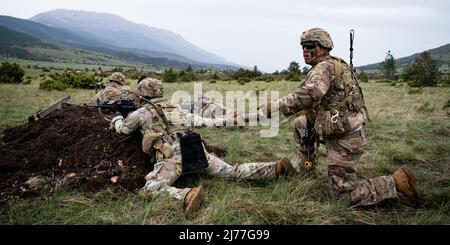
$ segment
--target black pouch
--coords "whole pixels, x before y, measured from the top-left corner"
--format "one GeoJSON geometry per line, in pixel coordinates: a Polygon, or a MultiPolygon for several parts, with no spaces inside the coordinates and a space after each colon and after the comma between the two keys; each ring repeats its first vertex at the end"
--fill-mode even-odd
{"type": "Polygon", "coordinates": [[[204,150],[202,142],[200,135],[192,131],[190,131],[180,137],[180,144],[182,159],[182,174],[193,173],[208,167],[208,162],[204,150]]]}

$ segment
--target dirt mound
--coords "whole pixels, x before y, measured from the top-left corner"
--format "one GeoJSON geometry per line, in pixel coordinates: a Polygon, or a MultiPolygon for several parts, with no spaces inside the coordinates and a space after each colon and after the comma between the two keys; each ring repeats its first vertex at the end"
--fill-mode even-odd
{"type": "MultiPolygon", "coordinates": [[[[145,184],[144,176],[153,169],[153,165],[150,161],[150,157],[143,153],[141,147],[141,134],[130,137],[118,135],[113,131],[108,131],[109,123],[99,113],[97,109],[83,106],[64,104],[63,108],[55,111],[40,120],[27,123],[23,125],[5,130],[0,147],[0,204],[13,196],[48,195],[62,188],[77,189],[89,194],[105,189],[115,192],[124,193],[137,190],[145,184]]],[[[226,148],[205,144],[206,149],[220,157],[226,154],[226,148]]]]}
{"type": "Polygon", "coordinates": [[[108,131],[109,124],[99,113],[96,109],[81,106],[65,105],[64,108],[53,112],[41,120],[27,123],[17,127],[5,130],[0,147],[0,201],[12,196],[26,196],[34,194],[45,194],[52,193],[61,188],[79,189],[85,192],[90,193],[107,188],[117,192],[132,191],[143,186],[145,182],[144,177],[153,167],[148,156],[141,151],[141,137],[137,136],[124,140],[124,136],[118,135],[112,131],[108,131]]]}

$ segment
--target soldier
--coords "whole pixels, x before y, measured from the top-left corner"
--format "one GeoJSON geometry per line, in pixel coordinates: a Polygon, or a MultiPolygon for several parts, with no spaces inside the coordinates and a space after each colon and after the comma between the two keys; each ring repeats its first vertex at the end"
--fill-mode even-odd
{"type": "Polygon", "coordinates": [[[362,91],[351,67],[340,58],[334,57],[329,54],[333,47],[333,43],[328,33],[320,28],[313,28],[302,33],[300,39],[305,63],[312,66],[303,82],[299,85],[295,91],[265,106],[268,118],[272,111],[279,110],[287,117],[302,110],[306,114],[298,117],[294,120],[294,139],[296,143],[297,155],[301,172],[308,172],[314,169],[317,148],[319,143],[326,144],[327,156],[326,161],[328,168],[328,175],[333,193],[339,198],[343,198],[350,201],[355,206],[376,204],[385,199],[398,197],[398,191],[412,198],[419,199],[420,195],[413,177],[406,167],[402,167],[392,175],[375,177],[365,180],[358,180],[356,174],[358,161],[363,152],[363,147],[366,142],[363,126],[367,117],[362,91]]]}
{"type": "MultiPolygon", "coordinates": [[[[182,157],[184,148],[180,147],[183,137],[190,133],[188,125],[190,125],[189,120],[179,107],[172,105],[162,98],[164,90],[159,80],[146,78],[138,85],[130,96],[134,101],[139,102],[139,109],[129,114],[126,119],[119,115],[113,118],[111,122],[111,127],[115,128],[117,133],[129,134],[139,129],[143,135],[142,150],[154,158],[156,162],[154,170],[145,176],[146,182],[143,190],[156,194],[166,191],[171,196],[182,201],[186,213],[192,213],[198,209],[203,199],[203,189],[202,185],[192,188],[176,188],[171,185],[182,175],[187,163],[182,157]]],[[[215,176],[237,180],[254,180],[275,178],[279,176],[294,176],[297,172],[286,158],[275,162],[255,163],[248,163],[232,166],[212,154],[208,153],[200,141],[199,151],[195,152],[196,156],[188,156],[200,159],[204,158],[207,163],[200,171],[215,176]]],[[[194,116],[191,120],[213,120],[194,116]]]]}
{"type": "Polygon", "coordinates": [[[108,82],[105,88],[100,91],[92,98],[90,102],[93,103],[97,103],[98,101],[101,103],[109,103],[120,100],[129,100],[129,99],[124,91],[130,90],[128,86],[124,86],[126,77],[122,73],[118,72],[115,72],[112,74],[107,78],[108,82]]]}

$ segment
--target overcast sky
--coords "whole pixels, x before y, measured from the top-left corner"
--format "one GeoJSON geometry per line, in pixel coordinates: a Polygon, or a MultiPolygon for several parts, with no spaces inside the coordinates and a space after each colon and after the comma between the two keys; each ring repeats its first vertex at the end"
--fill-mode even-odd
{"type": "Polygon", "coordinates": [[[392,54],[397,58],[450,43],[450,1],[442,0],[418,1],[414,0],[402,1],[383,0],[373,1],[358,0],[336,1],[327,0],[317,1],[281,0],[136,0],[117,1],[109,0],[78,0],[74,1],[60,0],[0,0],[0,14],[27,19],[39,13],[60,8],[66,9],[113,13],[134,22],[172,31],[181,35],[188,41],[201,48],[223,57],[228,61],[252,67],[256,65],[262,70],[268,72],[285,69],[291,61],[298,61],[303,67],[304,63],[299,43],[299,36],[304,30],[314,27],[321,27],[330,33],[335,45],[333,54],[349,61],[349,29],[355,29],[354,62],[355,66],[378,62],[384,59],[387,50],[391,50],[392,54]]]}

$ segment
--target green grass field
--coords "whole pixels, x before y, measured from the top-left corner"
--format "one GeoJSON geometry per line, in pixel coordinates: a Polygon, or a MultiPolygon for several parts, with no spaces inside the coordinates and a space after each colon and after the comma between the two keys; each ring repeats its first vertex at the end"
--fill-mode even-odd
{"type": "MultiPolygon", "coordinates": [[[[76,192],[60,192],[50,197],[15,200],[0,208],[0,224],[450,224],[450,87],[425,88],[418,93],[405,86],[389,86],[389,84],[369,82],[363,85],[366,101],[372,121],[366,127],[368,142],[358,173],[361,178],[390,174],[402,165],[407,165],[416,176],[425,199],[424,206],[419,208],[400,202],[391,202],[368,208],[352,208],[333,199],[329,193],[325,165],[319,165],[320,174],[319,178],[298,177],[292,180],[282,180],[266,182],[234,182],[202,175],[193,175],[181,178],[176,185],[190,187],[201,183],[205,186],[206,199],[200,210],[192,217],[184,217],[181,203],[166,195],[158,196],[141,196],[133,193],[125,197],[102,191],[90,198],[76,192]]],[[[280,117],[281,126],[277,137],[269,138],[258,137],[260,128],[201,128],[197,130],[208,143],[226,146],[230,152],[224,159],[231,164],[273,160],[285,157],[295,160],[295,148],[292,133],[293,117],[288,118],[280,117]]],[[[0,84],[0,132],[7,128],[24,123],[31,114],[67,95],[71,95],[73,103],[83,103],[95,94],[93,90],[42,91],[38,89],[39,80],[34,77],[32,83],[27,85],[0,84]]],[[[282,97],[298,85],[294,82],[251,82],[241,86],[236,81],[226,82],[217,81],[217,83],[203,83],[203,91],[214,90],[221,92],[229,90],[277,90],[282,97]]],[[[193,83],[165,84],[167,98],[177,90],[193,91],[193,83]]],[[[318,163],[323,162],[325,151],[323,145],[319,151],[321,155],[318,163]]]]}

